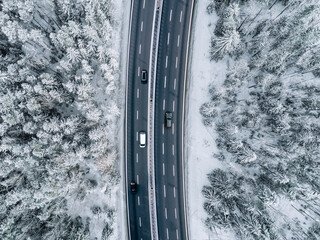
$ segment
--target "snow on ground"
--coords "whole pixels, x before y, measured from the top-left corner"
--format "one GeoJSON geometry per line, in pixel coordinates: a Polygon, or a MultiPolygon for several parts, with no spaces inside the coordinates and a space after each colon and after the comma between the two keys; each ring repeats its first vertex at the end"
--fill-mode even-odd
{"type": "MultiPolygon", "coordinates": [[[[115,231],[118,233],[113,235],[119,237],[116,239],[128,239],[127,232],[127,218],[125,182],[125,175],[124,168],[123,164],[125,163],[123,146],[124,140],[124,128],[123,128],[125,109],[125,100],[126,99],[122,98],[123,102],[119,105],[121,106],[120,112],[122,113],[120,118],[119,125],[119,131],[118,135],[119,143],[119,157],[120,155],[119,171],[121,175],[119,189],[116,189],[117,195],[113,195],[117,198],[115,199],[117,207],[117,212],[119,215],[117,219],[117,228],[115,231]]],[[[121,54],[120,59],[120,74],[121,88],[125,92],[127,61],[127,55],[128,39],[130,19],[130,15],[131,5],[125,0],[120,1],[118,0],[113,0],[114,4],[117,4],[117,8],[119,11],[122,10],[119,16],[119,22],[121,19],[122,23],[120,36],[121,38],[118,47],[121,54]]]]}
{"type": "Polygon", "coordinates": [[[215,82],[217,86],[221,85],[225,77],[227,66],[227,61],[210,62],[209,49],[210,40],[216,22],[218,18],[209,16],[206,11],[206,7],[208,4],[208,0],[201,0],[196,3],[194,11],[194,16],[191,36],[188,75],[188,85],[187,90],[185,146],[186,152],[186,169],[187,203],[190,240],[197,240],[215,239],[220,240],[230,240],[234,238],[231,233],[221,232],[217,232],[213,235],[204,224],[204,220],[208,216],[203,208],[204,199],[201,192],[203,186],[208,184],[207,174],[215,168],[224,168],[220,162],[211,156],[218,151],[215,142],[215,135],[211,134],[202,122],[202,117],[199,111],[200,106],[209,100],[208,89],[209,82],[215,82]]]}

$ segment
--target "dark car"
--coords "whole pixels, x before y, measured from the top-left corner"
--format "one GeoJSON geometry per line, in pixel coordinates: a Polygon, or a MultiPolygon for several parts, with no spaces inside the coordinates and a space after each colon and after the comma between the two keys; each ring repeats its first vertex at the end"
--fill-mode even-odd
{"type": "Polygon", "coordinates": [[[147,83],[148,79],[148,74],[147,70],[142,70],[141,73],[141,82],[146,83],[147,83]]]}
{"type": "Polygon", "coordinates": [[[136,182],[132,181],[131,183],[130,181],[130,188],[131,192],[135,193],[137,190],[137,186],[136,182]]]}
{"type": "Polygon", "coordinates": [[[165,115],[165,124],[167,128],[171,128],[172,126],[172,112],[166,112],[165,115]]]}

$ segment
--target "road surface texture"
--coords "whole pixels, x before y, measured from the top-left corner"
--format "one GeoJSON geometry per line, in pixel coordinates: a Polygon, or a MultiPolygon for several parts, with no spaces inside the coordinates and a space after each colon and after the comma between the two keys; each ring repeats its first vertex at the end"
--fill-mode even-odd
{"type": "Polygon", "coordinates": [[[188,44],[193,4],[193,0],[164,0],[163,3],[159,41],[155,95],[155,107],[154,154],[156,193],[158,230],[160,240],[170,239],[178,239],[187,240],[188,236],[186,218],[185,205],[183,151],[184,94],[185,83],[186,65],[188,50],[188,44]],[[172,128],[166,128],[164,123],[166,110],[173,113],[172,128]]]}
{"type": "Polygon", "coordinates": [[[131,17],[130,34],[128,54],[128,64],[126,98],[126,135],[125,139],[127,186],[128,233],[129,239],[136,240],[147,240],[151,239],[150,224],[150,217],[148,193],[148,176],[147,147],[143,148],[139,147],[138,133],[141,131],[147,132],[148,104],[148,87],[149,83],[141,83],[141,70],[145,69],[149,70],[151,39],[152,33],[152,29],[155,1],[145,0],[131,0],[131,17]],[[137,182],[137,193],[131,193],[129,185],[131,181],[137,182]]]}

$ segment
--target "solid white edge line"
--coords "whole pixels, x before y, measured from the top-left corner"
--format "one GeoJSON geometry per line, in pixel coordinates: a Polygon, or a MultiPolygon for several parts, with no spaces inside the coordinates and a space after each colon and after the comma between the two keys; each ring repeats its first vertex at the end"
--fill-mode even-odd
{"type": "Polygon", "coordinates": [[[127,50],[126,75],[126,101],[125,106],[126,104],[125,115],[125,140],[124,138],[125,144],[124,142],[125,148],[125,182],[126,198],[126,202],[127,212],[126,210],[127,218],[127,232],[129,240],[131,239],[130,222],[129,206],[129,202],[128,191],[129,191],[128,186],[128,164],[127,159],[128,161],[127,150],[127,125],[128,97],[128,86],[129,70],[128,72],[129,66],[130,47],[131,35],[131,30],[133,14],[132,15],[133,11],[134,1],[136,0],[132,0],[131,2],[130,17],[129,25],[128,42],[127,50]]]}
{"type": "Polygon", "coordinates": [[[189,238],[189,229],[187,219],[186,202],[185,182],[185,175],[184,156],[184,124],[185,116],[184,118],[185,110],[185,104],[186,86],[187,72],[189,48],[190,43],[191,25],[193,16],[194,6],[194,0],[192,0],[191,10],[190,14],[189,25],[188,33],[186,58],[185,67],[184,83],[183,98],[182,117],[183,121],[182,122],[182,142],[182,154],[181,152],[182,160],[182,172],[183,196],[185,219],[184,218],[185,223],[186,233],[186,240],[190,239],[189,238]]]}

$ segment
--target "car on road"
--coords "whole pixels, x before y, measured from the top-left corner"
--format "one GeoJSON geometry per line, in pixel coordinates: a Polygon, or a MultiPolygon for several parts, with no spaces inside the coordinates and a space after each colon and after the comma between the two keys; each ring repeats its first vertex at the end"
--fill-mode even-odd
{"type": "Polygon", "coordinates": [[[137,191],[137,186],[136,182],[132,181],[130,183],[130,191],[134,193],[137,191]]]}
{"type": "Polygon", "coordinates": [[[171,128],[172,126],[172,112],[166,112],[165,115],[165,125],[167,128],[171,128]]]}
{"type": "Polygon", "coordinates": [[[145,69],[141,71],[141,82],[143,83],[147,83],[148,79],[148,74],[147,69],[146,71],[145,69]]]}
{"type": "Polygon", "coordinates": [[[146,144],[146,132],[142,131],[140,131],[139,134],[139,144],[140,148],[145,148],[146,144]]]}

